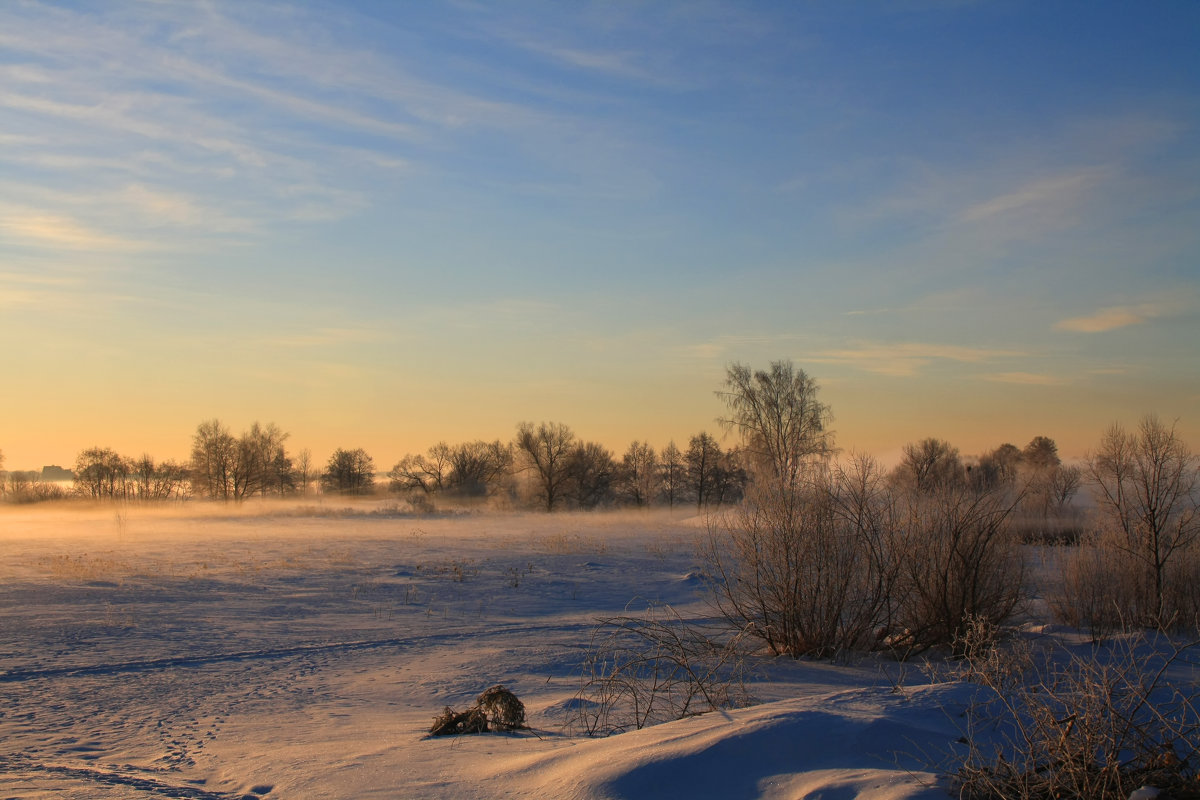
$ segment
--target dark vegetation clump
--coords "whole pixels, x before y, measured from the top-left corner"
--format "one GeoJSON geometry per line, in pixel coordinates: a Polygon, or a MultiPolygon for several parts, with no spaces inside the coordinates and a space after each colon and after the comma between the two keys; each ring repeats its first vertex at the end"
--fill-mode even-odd
{"type": "Polygon", "coordinates": [[[497,685],[486,690],[477,699],[477,706],[486,716],[491,730],[509,731],[525,727],[525,707],[515,694],[501,685],[497,685]]]}
{"type": "Polygon", "coordinates": [[[435,719],[430,731],[433,736],[457,735],[481,733],[487,732],[488,728],[487,717],[482,711],[475,707],[463,712],[456,712],[453,708],[446,706],[443,712],[435,719]]]}
{"type": "Polygon", "coordinates": [[[512,692],[500,684],[486,690],[478,697],[474,706],[460,713],[448,706],[434,721],[430,731],[432,736],[457,735],[509,731],[525,728],[525,705],[512,692]]]}

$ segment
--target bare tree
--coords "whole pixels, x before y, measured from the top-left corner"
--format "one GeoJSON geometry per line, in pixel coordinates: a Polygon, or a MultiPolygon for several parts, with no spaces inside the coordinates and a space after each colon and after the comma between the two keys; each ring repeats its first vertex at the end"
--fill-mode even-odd
{"type": "Polygon", "coordinates": [[[285,492],[290,481],[291,464],[283,445],[289,435],[272,422],[263,427],[256,421],[236,442],[231,472],[234,499],[241,500],[256,494],[266,496],[270,491],[285,492]]]}
{"type": "Polygon", "coordinates": [[[698,508],[702,508],[717,499],[716,490],[718,485],[720,464],[723,453],[719,444],[714,437],[706,432],[702,432],[690,438],[689,446],[684,458],[686,467],[686,482],[691,493],[695,496],[698,508]]]}
{"type": "Polygon", "coordinates": [[[34,484],[37,474],[30,471],[12,470],[5,473],[5,493],[9,501],[16,503],[31,502],[33,494],[34,484]]]}
{"type": "Polygon", "coordinates": [[[1056,464],[1048,466],[1026,468],[1024,478],[1024,496],[1023,506],[1027,513],[1044,519],[1063,514],[1080,487],[1082,482],[1082,472],[1079,467],[1071,465],[1056,464]]]}
{"type": "Polygon", "coordinates": [[[968,471],[971,485],[978,490],[988,490],[1015,486],[1018,479],[1022,455],[1021,450],[1011,443],[1006,443],[980,457],[978,464],[968,471]]]}
{"type": "Polygon", "coordinates": [[[388,476],[391,480],[390,487],[392,491],[404,491],[419,490],[427,494],[439,493],[445,487],[451,467],[451,449],[445,442],[439,442],[429,448],[426,455],[410,454],[405,456],[389,471],[388,476]]]}
{"type": "Polygon", "coordinates": [[[661,452],[659,470],[661,493],[669,508],[673,508],[676,502],[682,499],[686,491],[686,463],[682,453],[675,444],[673,440],[661,452]]]}
{"type": "Polygon", "coordinates": [[[568,463],[575,448],[576,437],[569,427],[562,423],[544,422],[535,427],[532,423],[523,422],[518,425],[515,447],[524,459],[525,468],[533,471],[536,485],[537,496],[547,511],[552,511],[562,500],[567,492],[571,479],[568,463]]]}
{"type": "Polygon", "coordinates": [[[7,501],[15,503],[30,503],[51,500],[63,499],[66,495],[62,488],[52,482],[43,480],[41,472],[34,470],[30,471],[15,470],[5,473],[5,484],[2,493],[6,495],[7,501]]]}
{"type": "Polygon", "coordinates": [[[306,448],[300,451],[297,457],[295,465],[295,472],[299,483],[298,487],[301,495],[307,495],[309,484],[313,478],[313,468],[311,451],[306,448]]]}
{"type": "Polygon", "coordinates": [[[623,500],[639,507],[650,505],[657,494],[660,483],[660,465],[654,449],[647,443],[634,440],[622,458],[618,479],[619,493],[623,500]]]}
{"type": "Polygon", "coordinates": [[[470,496],[480,496],[491,493],[509,473],[512,467],[513,455],[512,447],[498,440],[487,442],[481,440],[464,443],[452,448],[450,454],[451,476],[451,489],[459,493],[470,496]]]}
{"type": "Polygon", "coordinates": [[[1066,509],[1082,485],[1083,472],[1079,467],[1072,465],[1060,465],[1052,471],[1047,487],[1048,507],[1051,511],[1060,513],[1066,509]]]}
{"type": "Polygon", "coordinates": [[[1099,449],[1087,457],[1087,473],[1094,486],[1097,501],[1103,516],[1120,535],[1121,546],[1147,570],[1152,596],[1146,606],[1158,624],[1167,624],[1166,594],[1168,570],[1177,556],[1192,547],[1200,537],[1200,477],[1196,457],[1176,434],[1175,425],[1167,426],[1154,415],[1145,416],[1134,434],[1117,424],[1112,425],[1103,437],[1099,449]]]}
{"type": "Polygon", "coordinates": [[[358,495],[370,493],[374,485],[374,473],[375,469],[373,459],[361,448],[350,450],[339,448],[329,458],[326,469],[321,476],[321,486],[327,492],[348,495],[358,495]]]}
{"type": "Polygon", "coordinates": [[[745,464],[745,452],[736,447],[720,454],[714,471],[709,503],[719,505],[738,502],[742,499],[750,479],[745,464]]]}
{"type": "Polygon", "coordinates": [[[282,445],[274,449],[273,457],[266,466],[266,476],[263,489],[264,496],[269,491],[282,496],[294,493],[296,489],[296,472],[291,458],[282,445]]]}
{"type": "Polygon", "coordinates": [[[610,502],[613,498],[613,486],[616,475],[616,466],[611,454],[605,447],[593,442],[581,442],[573,449],[568,459],[566,468],[569,478],[567,491],[581,509],[593,509],[610,502]]]}
{"type": "Polygon", "coordinates": [[[901,485],[908,486],[920,493],[931,494],[948,487],[954,487],[963,483],[966,474],[960,458],[958,449],[943,440],[930,437],[918,443],[910,443],[904,446],[902,459],[894,474],[901,485]]]}
{"type": "Polygon", "coordinates": [[[454,445],[440,442],[430,447],[425,455],[407,455],[388,472],[391,491],[419,490],[429,495],[447,491],[469,496],[485,495],[510,471],[513,456],[511,448],[498,440],[493,442],[477,441],[454,445]]]}
{"type": "Polygon", "coordinates": [[[1063,513],[1081,484],[1082,474],[1078,467],[1063,464],[1058,454],[1057,446],[1053,439],[1045,436],[1036,436],[1022,452],[1021,472],[1024,483],[1025,499],[1023,504],[1027,512],[1045,519],[1063,513]]]}
{"type": "Polygon", "coordinates": [[[236,456],[236,441],[227,428],[216,418],[200,423],[193,438],[191,462],[193,490],[196,495],[227,501],[235,497],[233,476],[236,456]]]}
{"type": "Polygon", "coordinates": [[[239,501],[256,494],[264,496],[271,493],[285,494],[294,488],[291,460],[286,452],[285,443],[289,435],[273,423],[262,425],[256,421],[239,437],[235,438],[219,420],[214,419],[199,423],[194,437],[191,462],[193,491],[198,495],[215,499],[239,501]]]}
{"type": "Polygon", "coordinates": [[[129,489],[127,483],[130,472],[128,461],[109,448],[92,447],[81,451],[77,456],[75,464],[75,492],[80,495],[94,499],[114,499],[126,497],[129,489]]]}
{"type": "Polygon", "coordinates": [[[166,500],[183,495],[188,473],[187,467],[172,461],[157,463],[153,457],[148,454],[142,456],[129,462],[130,480],[133,487],[133,492],[139,500],[153,501],[166,500]]]}
{"type": "Polygon", "coordinates": [[[829,407],[817,399],[819,388],[815,380],[786,360],[771,362],[768,370],[751,371],[749,366],[737,362],[728,367],[723,389],[716,392],[728,407],[729,415],[719,420],[725,427],[739,432],[746,452],[752,457],[753,467],[762,472],[778,487],[798,490],[804,472],[814,459],[822,459],[832,452],[832,433],[827,429],[832,417],[829,407]]]}

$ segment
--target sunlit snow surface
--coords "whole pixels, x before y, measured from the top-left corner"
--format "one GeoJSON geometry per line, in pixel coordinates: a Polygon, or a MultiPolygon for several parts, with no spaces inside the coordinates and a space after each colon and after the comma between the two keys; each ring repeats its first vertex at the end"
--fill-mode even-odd
{"type": "Polygon", "coordinates": [[[762,704],[593,740],[563,730],[595,618],[644,610],[649,603],[669,603],[684,616],[709,616],[695,547],[707,529],[692,511],[609,514],[484,513],[417,516],[328,502],[301,508],[247,506],[230,510],[193,505],[170,511],[105,507],[84,511],[0,509],[0,798],[258,797],[301,798],[537,797],[542,798],[884,798],[945,797],[926,765],[952,749],[965,690],[949,683],[894,690],[895,664],[873,660],[842,666],[784,661],[766,664],[750,689],[762,704]],[[466,707],[484,688],[504,683],[524,701],[534,733],[427,738],[430,722],[445,706],[466,707]]]}

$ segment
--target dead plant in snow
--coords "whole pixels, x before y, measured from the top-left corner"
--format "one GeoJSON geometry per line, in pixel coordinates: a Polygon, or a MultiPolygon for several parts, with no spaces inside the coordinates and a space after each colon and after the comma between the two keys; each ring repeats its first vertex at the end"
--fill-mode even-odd
{"type": "Polygon", "coordinates": [[[515,694],[501,685],[497,685],[486,690],[477,698],[477,707],[486,714],[489,725],[492,730],[515,730],[525,726],[525,707],[515,694]]]}
{"type": "Polygon", "coordinates": [[[645,616],[620,616],[600,620],[593,632],[575,703],[576,714],[571,724],[588,735],[607,735],[691,716],[718,709],[745,705],[750,701],[745,686],[746,659],[742,647],[742,634],[715,639],[694,624],[683,621],[672,608],[664,606],[650,609],[645,616]]]}
{"type": "Polygon", "coordinates": [[[460,713],[448,706],[435,718],[429,734],[434,736],[484,733],[489,731],[510,731],[525,728],[525,707],[514,693],[500,684],[486,690],[478,697],[474,706],[460,713]]]}
{"type": "Polygon", "coordinates": [[[1179,645],[1158,634],[1139,634],[1115,640],[1111,647],[1078,654],[1060,646],[1001,651],[994,649],[964,659],[964,678],[983,687],[965,714],[965,754],[956,757],[948,770],[965,800],[1022,800],[1048,798],[1086,798],[1090,800],[1124,800],[1143,784],[1169,791],[1170,798],[1200,798],[1200,689],[1195,685],[1197,641],[1179,645]],[[1183,680],[1171,677],[1175,672],[1188,673],[1183,680]]]}

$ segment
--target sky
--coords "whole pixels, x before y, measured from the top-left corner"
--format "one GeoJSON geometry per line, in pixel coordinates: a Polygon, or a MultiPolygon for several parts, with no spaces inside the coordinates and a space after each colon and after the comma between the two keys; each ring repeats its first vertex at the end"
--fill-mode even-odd
{"type": "Polygon", "coordinates": [[[511,439],[518,421],[557,421],[621,454],[635,438],[659,447],[717,426],[726,366],[788,359],[818,380],[841,448],[891,460],[904,444],[934,435],[971,454],[1048,435],[1066,458],[1081,458],[1114,421],[1132,427],[1147,412],[1173,422],[1192,448],[1200,448],[1200,3],[1180,2],[680,2],[35,2],[0,2],[0,449],[10,470],[71,463],[86,446],[183,460],[198,422],[217,417],[234,431],[273,421],[320,462],[337,447],[366,449],[381,470],[439,441],[511,439]]]}

